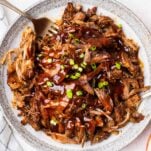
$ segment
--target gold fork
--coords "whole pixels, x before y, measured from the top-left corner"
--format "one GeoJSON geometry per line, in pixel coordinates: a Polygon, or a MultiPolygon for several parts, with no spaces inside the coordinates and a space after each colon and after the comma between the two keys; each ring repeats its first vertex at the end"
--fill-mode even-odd
{"type": "Polygon", "coordinates": [[[31,16],[28,14],[22,11],[10,3],[6,0],[0,0],[0,4],[4,5],[5,6],[19,14],[27,18],[28,19],[33,23],[35,31],[37,35],[38,36],[42,36],[46,34],[46,32],[47,34],[49,29],[49,34],[51,31],[51,35],[53,34],[57,34],[58,32],[59,27],[53,22],[49,19],[45,17],[40,18],[36,19],[31,16]]]}

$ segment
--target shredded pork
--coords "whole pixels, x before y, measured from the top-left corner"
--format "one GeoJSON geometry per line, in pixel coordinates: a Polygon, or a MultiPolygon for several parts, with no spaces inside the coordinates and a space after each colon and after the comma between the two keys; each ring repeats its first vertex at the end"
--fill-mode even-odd
{"type": "Polygon", "coordinates": [[[30,124],[34,129],[43,131],[54,139],[62,143],[83,144],[87,141],[91,141],[92,144],[102,141],[110,136],[112,132],[116,131],[125,125],[130,121],[135,122],[140,122],[143,118],[143,114],[136,112],[141,101],[140,93],[149,89],[149,87],[145,87],[143,80],[144,79],[138,56],[139,48],[137,44],[132,40],[128,39],[124,34],[121,26],[115,24],[113,20],[107,16],[97,15],[97,8],[93,7],[85,12],[81,6],[75,6],[71,3],[68,3],[63,15],[59,28],[58,34],[51,36],[47,35],[38,40],[38,38],[29,26],[23,32],[20,46],[16,49],[11,49],[5,56],[1,63],[7,62],[8,68],[8,84],[14,95],[13,102],[20,111],[20,116],[22,116],[22,124],[30,124]]]}

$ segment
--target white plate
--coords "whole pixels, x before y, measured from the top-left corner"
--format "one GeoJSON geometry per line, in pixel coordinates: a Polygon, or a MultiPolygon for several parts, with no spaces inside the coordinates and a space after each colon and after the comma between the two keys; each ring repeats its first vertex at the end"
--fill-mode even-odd
{"type": "MultiPolygon", "coordinates": [[[[2,85],[0,85],[0,95],[2,96],[0,100],[2,106],[6,117],[14,129],[29,143],[35,147],[42,150],[54,150],[58,151],[69,150],[75,151],[86,150],[86,151],[90,150],[101,151],[99,150],[112,151],[119,150],[125,146],[138,136],[144,129],[147,125],[151,117],[151,113],[150,108],[151,104],[151,100],[149,97],[143,101],[139,109],[145,116],[144,120],[137,124],[129,124],[125,127],[121,129],[119,135],[109,137],[108,139],[101,142],[92,146],[88,143],[86,143],[84,148],[81,148],[81,145],[62,144],[57,142],[53,140],[42,132],[37,132],[29,126],[31,125],[23,126],[20,124],[20,120],[17,116],[17,111],[11,108],[11,102],[12,94],[7,84],[7,77],[6,66],[0,68],[0,78],[2,85]]],[[[128,37],[133,39],[137,42],[140,47],[139,56],[144,63],[144,67],[145,85],[151,85],[151,38],[150,40],[151,35],[141,21],[129,10],[122,5],[115,1],[111,0],[104,0],[96,1],[98,0],[89,1],[85,2],[84,0],[73,0],[73,2],[81,4],[84,6],[84,9],[90,8],[94,6],[98,6],[98,14],[103,14],[109,16],[114,19],[116,23],[121,23],[125,32],[128,37]]],[[[59,19],[63,13],[65,7],[68,1],[64,0],[56,1],[58,0],[46,0],[35,6],[31,8],[28,12],[35,16],[49,16],[53,20],[59,19]]],[[[0,54],[2,56],[9,48],[13,48],[18,47],[22,29],[30,22],[21,16],[14,24],[10,29],[6,35],[2,43],[0,54]]]]}

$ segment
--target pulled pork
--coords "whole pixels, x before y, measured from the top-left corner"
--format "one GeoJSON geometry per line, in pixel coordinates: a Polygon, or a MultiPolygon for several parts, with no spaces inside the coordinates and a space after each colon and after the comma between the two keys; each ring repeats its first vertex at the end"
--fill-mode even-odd
{"type": "Polygon", "coordinates": [[[115,24],[113,20],[106,16],[101,16],[96,14],[98,8],[94,7],[85,12],[80,5],[75,7],[72,3],[68,3],[63,15],[62,20],[60,24],[58,33],[52,36],[46,35],[39,41],[32,29],[28,26],[23,32],[21,42],[19,48],[10,50],[1,62],[3,63],[8,59],[8,84],[13,92],[14,96],[13,101],[22,116],[22,124],[30,124],[34,129],[43,131],[54,139],[63,143],[84,144],[84,142],[89,141],[96,143],[108,138],[112,133],[125,125],[130,121],[134,122],[138,122],[143,119],[143,115],[137,112],[138,107],[141,102],[141,98],[139,94],[149,89],[149,87],[145,87],[143,81],[144,79],[139,60],[138,55],[139,48],[133,40],[127,39],[123,32],[122,28],[115,24]]]}

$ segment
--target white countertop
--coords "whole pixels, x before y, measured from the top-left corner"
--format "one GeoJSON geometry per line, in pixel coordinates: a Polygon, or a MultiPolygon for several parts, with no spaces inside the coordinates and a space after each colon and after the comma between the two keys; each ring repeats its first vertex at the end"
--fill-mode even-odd
{"type": "MultiPolygon", "coordinates": [[[[147,0],[117,0],[122,3],[132,10],[145,24],[151,32],[151,1],[147,0]]],[[[150,123],[143,133],[138,137],[133,142],[123,149],[121,150],[124,151],[145,151],[146,149],[147,140],[149,136],[150,134],[151,136],[151,123],[150,123]]],[[[19,8],[23,10],[31,6],[36,2],[36,3],[41,0],[8,0],[10,2],[19,8]]],[[[5,8],[6,13],[10,26],[19,14],[17,14],[7,8],[5,8]]]]}

